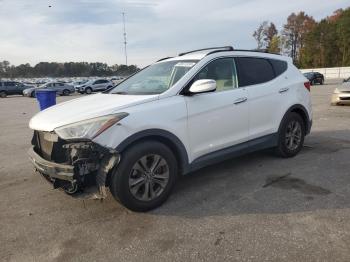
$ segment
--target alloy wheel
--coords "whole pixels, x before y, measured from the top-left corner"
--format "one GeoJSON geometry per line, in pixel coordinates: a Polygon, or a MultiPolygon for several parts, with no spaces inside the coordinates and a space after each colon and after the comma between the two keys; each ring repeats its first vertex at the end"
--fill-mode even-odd
{"type": "Polygon", "coordinates": [[[286,147],[290,150],[296,150],[299,146],[301,141],[302,133],[302,128],[300,123],[299,122],[294,120],[295,121],[291,121],[287,126],[286,132],[285,143],[286,147]]]}
{"type": "Polygon", "coordinates": [[[140,158],[133,166],[130,173],[129,178],[129,189],[132,195],[137,199],[141,201],[151,201],[155,199],[161,195],[165,189],[169,181],[169,168],[168,164],[165,159],[161,156],[156,154],[150,154],[140,158]]]}

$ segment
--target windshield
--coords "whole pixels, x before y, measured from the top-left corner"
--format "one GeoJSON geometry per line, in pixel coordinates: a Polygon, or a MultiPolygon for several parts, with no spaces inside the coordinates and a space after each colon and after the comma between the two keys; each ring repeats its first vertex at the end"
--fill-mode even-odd
{"type": "Polygon", "coordinates": [[[109,93],[116,94],[144,95],[159,94],[164,92],[170,88],[184,76],[199,60],[177,60],[175,61],[170,61],[160,62],[152,65],[146,68],[132,76],[111,90],[109,93]]]}

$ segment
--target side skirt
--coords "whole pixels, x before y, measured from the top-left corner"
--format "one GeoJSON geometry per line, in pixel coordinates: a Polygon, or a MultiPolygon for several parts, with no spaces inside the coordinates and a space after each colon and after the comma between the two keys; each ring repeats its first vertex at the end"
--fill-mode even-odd
{"type": "Polygon", "coordinates": [[[207,166],[215,164],[226,160],[232,158],[253,152],[277,146],[278,138],[278,133],[273,133],[275,134],[268,135],[255,139],[217,151],[207,154],[196,159],[190,164],[189,170],[185,174],[189,173],[207,166]]]}

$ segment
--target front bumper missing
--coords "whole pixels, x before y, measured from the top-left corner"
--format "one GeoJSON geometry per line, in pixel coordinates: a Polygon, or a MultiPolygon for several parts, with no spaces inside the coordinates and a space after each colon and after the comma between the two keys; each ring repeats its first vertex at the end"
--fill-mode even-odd
{"type": "Polygon", "coordinates": [[[28,151],[29,158],[32,163],[37,170],[41,173],[54,179],[59,179],[61,180],[73,182],[74,180],[74,166],[70,165],[60,164],[48,161],[43,158],[38,154],[35,152],[33,147],[31,147],[28,151]]]}
{"type": "MultiPolygon", "coordinates": [[[[73,143],[68,143],[61,145],[55,145],[63,149],[63,151],[57,150],[54,154],[54,150],[46,152],[46,156],[42,155],[36,150],[41,150],[41,145],[36,147],[34,142],[33,146],[28,151],[28,155],[30,160],[40,175],[53,185],[54,188],[61,188],[67,193],[71,195],[84,195],[84,198],[104,199],[106,196],[107,176],[114,166],[118,164],[121,156],[115,151],[90,142],[77,142],[73,143]],[[61,162],[63,154],[67,156],[65,162],[58,163],[50,158],[58,156],[57,152],[60,152],[61,162]],[[83,193],[85,194],[76,194],[77,192],[83,193]],[[87,191],[91,193],[86,194],[87,191]]],[[[48,140],[47,136],[43,136],[48,140]]]]}

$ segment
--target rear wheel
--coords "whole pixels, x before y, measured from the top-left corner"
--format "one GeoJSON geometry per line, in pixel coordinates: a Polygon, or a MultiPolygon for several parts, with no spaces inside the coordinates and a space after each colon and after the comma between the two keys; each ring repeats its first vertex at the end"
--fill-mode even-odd
{"type": "Polygon", "coordinates": [[[145,211],[153,209],[161,205],[169,196],[177,178],[177,162],[174,155],[170,149],[162,143],[155,141],[147,141],[136,144],[122,153],[121,161],[112,174],[110,185],[110,189],[114,197],[122,203],[127,208],[134,211],[145,211]]]}
{"type": "Polygon", "coordinates": [[[299,153],[303,146],[305,134],[305,125],[303,120],[299,114],[292,112],[287,115],[283,120],[278,136],[278,145],[276,149],[278,155],[285,158],[294,156],[299,153]]]}
{"type": "Polygon", "coordinates": [[[8,94],[4,91],[0,91],[0,96],[1,98],[5,98],[7,95],[8,94]]]}
{"type": "Polygon", "coordinates": [[[70,93],[70,91],[66,89],[62,91],[64,92],[62,93],[64,96],[68,96],[70,93]]]}
{"type": "Polygon", "coordinates": [[[89,87],[88,86],[85,90],[86,95],[87,94],[91,94],[92,93],[92,89],[89,87]]]}

